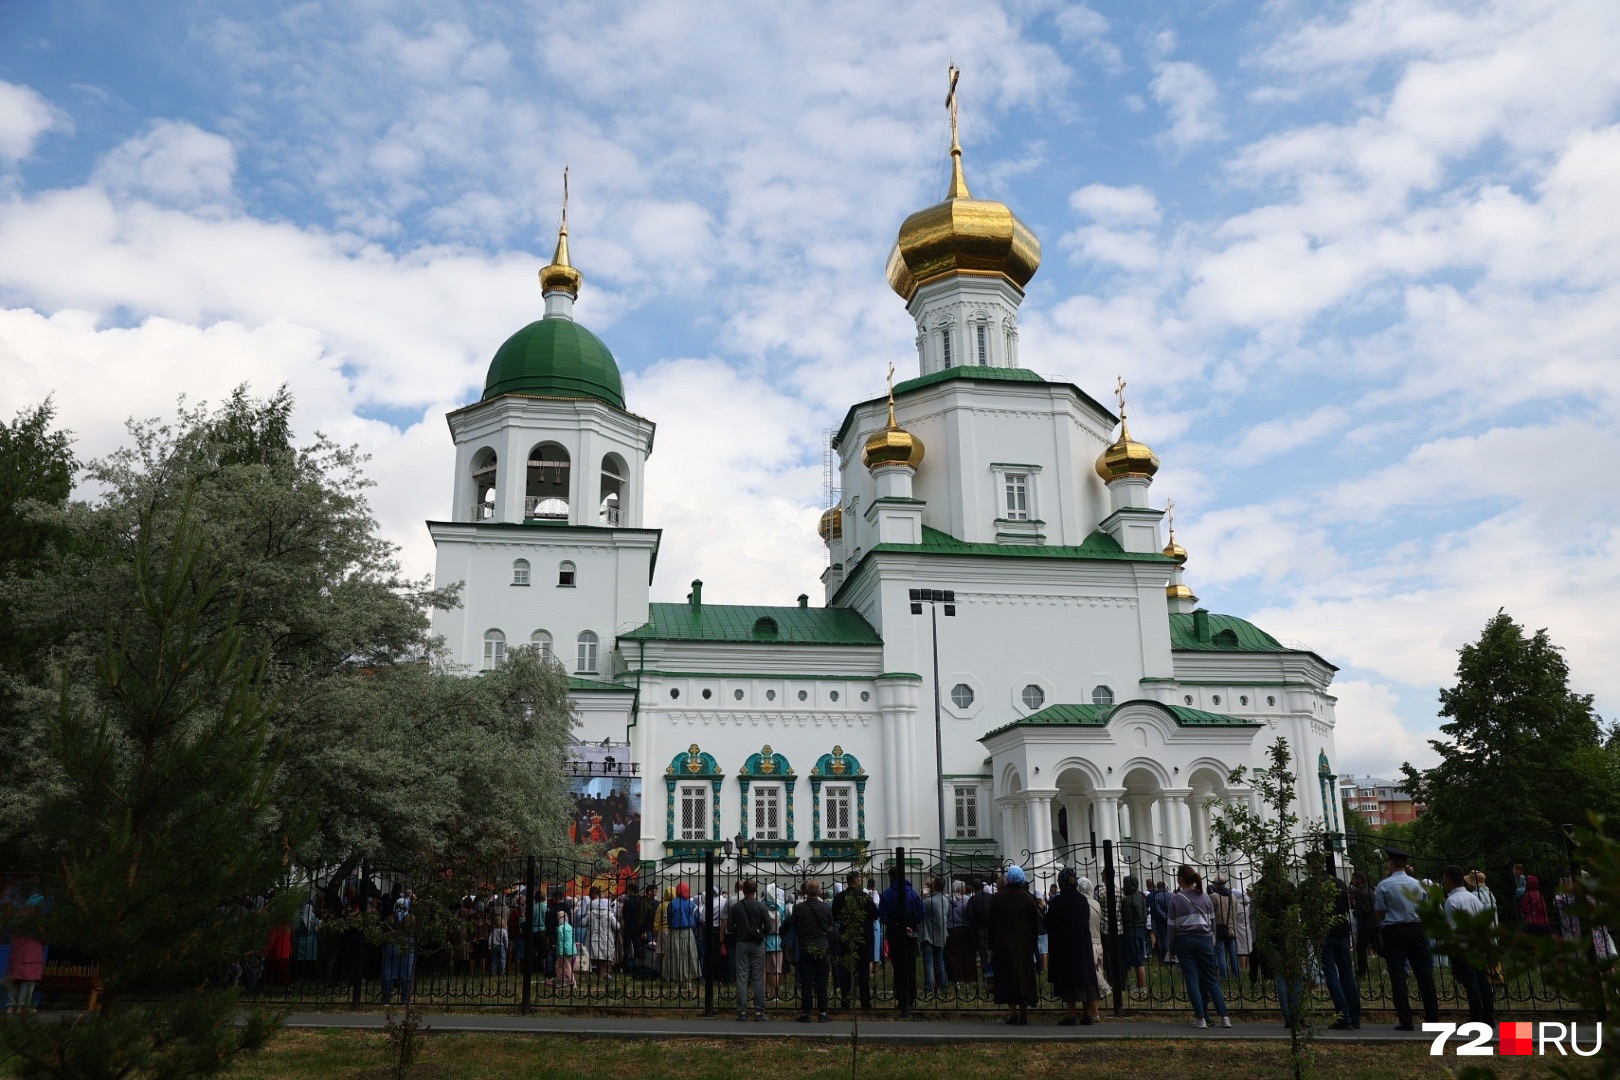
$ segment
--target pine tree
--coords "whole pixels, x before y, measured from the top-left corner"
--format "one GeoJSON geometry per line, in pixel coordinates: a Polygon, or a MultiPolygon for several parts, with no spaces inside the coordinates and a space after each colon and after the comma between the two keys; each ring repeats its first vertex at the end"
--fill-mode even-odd
{"type": "Polygon", "coordinates": [[[285,872],[284,854],[296,837],[273,832],[278,762],[267,746],[270,707],[263,654],[249,651],[232,617],[215,613],[228,582],[205,568],[203,537],[185,512],[162,537],[145,516],[135,537],[132,602],[106,631],[93,679],[76,680],[64,669],[47,750],[53,790],[32,825],[35,849],[50,854],[38,884],[51,903],[15,925],[68,954],[96,958],[105,987],[102,1013],[71,1025],[21,1018],[0,1030],[13,1074],[24,1077],[204,1076],[220,1072],[239,1054],[259,1048],[275,1029],[271,1015],[250,1009],[241,1024],[229,973],[235,963],[263,946],[272,922],[290,919],[290,893],[266,905],[248,902],[270,893],[285,872]],[[124,995],[141,988],[179,995],[165,1004],[127,1004],[124,995]]]}

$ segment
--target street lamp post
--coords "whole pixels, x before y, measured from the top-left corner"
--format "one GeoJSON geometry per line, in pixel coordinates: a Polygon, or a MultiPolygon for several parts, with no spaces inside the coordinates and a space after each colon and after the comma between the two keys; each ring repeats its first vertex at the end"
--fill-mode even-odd
{"type": "Polygon", "coordinates": [[[921,615],[924,603],[929,606],[931,622],[935,740],[936,744],[936,785],[940,858],[942,871],[946,864],[947,843],[945,803],[943,776],[941,684],[940,685],[937,618],[941,607],[948,618],[956,615],[955,595],[953,590],[911,589],[909,593],[911,615],[921,615]]]}

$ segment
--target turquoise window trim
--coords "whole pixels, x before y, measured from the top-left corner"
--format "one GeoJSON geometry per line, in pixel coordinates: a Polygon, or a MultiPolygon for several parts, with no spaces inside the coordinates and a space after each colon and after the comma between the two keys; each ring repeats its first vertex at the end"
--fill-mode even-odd
{"type": "Polygon", "coordinates": [[[821,756],[810,774],[813,808],[813,841],[818,844],[858,843],[863,846],[866,842],[866,831],[864,801],[864,789],[868,776],[853,754],[844,753],[841,746],[835,746],[832,752],[821,756]],[[856,786],[857,824],[854,839],[845,841],[830,840],[822,835],[822,821],[820,809],[821,786],[828,782],[851,782],[856,786]]]}
{"type": "Polygon", "coordinates": [[[721,816],[720,799],[724,775],[713,756],[703,751],[694,743],[688,750],[676,755],[666,770],[666,844],[675,845],[684,842],[675,836],[674,820],[676,801],[675,797],[678,784],[685,781],[708,780],[712,787],[712,821],[708,841],[717,843],[720,839],[721,816]]]}
{"type": "Polygon", "coordinates": [[[786,798],[786,822],[785,839],[759,841],[765,845],[795,842],[794,794],[797,776],[784,756],[774,752],[768,744],[748,758],[739,772],[741,833],[745,839],[751,839],[751,808],[749,802],[750,784],[756,781],[784,784],[786,798]]]}

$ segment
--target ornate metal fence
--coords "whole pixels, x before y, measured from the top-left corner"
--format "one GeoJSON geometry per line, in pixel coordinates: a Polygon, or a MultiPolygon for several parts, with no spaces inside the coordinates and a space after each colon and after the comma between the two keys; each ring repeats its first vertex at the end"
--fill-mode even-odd
{"type": "MultiPolygon", "coordinates": [[[[806,880],[819,880],[829,900],[857,874],[868,888],[882,889],[896,865],[919,891],[942,879],[954,909],[945,946],[945,978],[917,977],[920,1014],[994,1011],[993,979],[976,944],[962,937],[963,889],[1000,880],[1011,861],[992,851],[870,849],[860,856],[789,863],[734,854],[625,869],[591,855],[520,859],[468,878],[443,871],[372,875],[379,911],[300,921],[293,929],[290,959],[283,965],[272,954],[233,973],[249,992],[288,1006],[326,1008],[380,1003],[387,975],[396,998],[407,975],[415,1001],[433,1008],[490,1007],[550,1009],[727,1011],[735,1006],[733,943],[725,932],[724,905],[752,878],[785,919],[806,880]],[[654,926],[659,903],[676,889],[698,902],[696,979],[672,971],[654,926]],[[573,926],[578,956],[571,970],[558,968],[556,923],[561,917],[573,926]],[[401,935],[393,900],[411,895],[409,933],[401,935]]],[[[1111,844],[1019,853],[1032,890],[1043,897],[1068,866],[1092,883],[1094,910],[1102,919],[1107,993],[1103,1007],[1119,1013],[1185,1012],[1190,1015],[1178,968],[1150,949],[1140,984],[1125,959],[1127,938],[1121,929],[1126,889],[1173,881],[1183,863],[1230,890],[1241,923],[1238,938],[1222,952],[1222,985],[1230,1010],[1239,1015],[1277,1012],[1273,983],[1252,962],[1252,869],[1241,861],[1127,842],[1115,850],[1111,844]]],[[[1414,852],[1418,876],[1434,878],[1450,862],[1486,871],[1506,924],[1516,922],[1511,867],[1517,863],[1557,877],[1567,870],[1567,852],[1558,836],[1524,835],[1470,858],[1445,860],[1414,852]]],[[[1500,1014],[1573,1011],[1548,988],[1539,969],[1510,970],[1496,992],[1500,1014]]],[[[797,1010],[799,989],[794,937],[786,928],[768,940],[767,996],[773,1007],[797,1010]]],[[[874,1008],[893,1007],[894,966],[877,927],[870,956],[839,956],[845,971],[868,964],[874,1008]]],[[[1383,961],[1357,941],[1358,983],[1364,1013],[1393,1008],[1383,961]]],[[[1346,881],[1357,868],[1374,871],[1381,859],[1373,838],[1344,837],[1326,854],[1333,871],[1346,881]]],[[[1434,971],[1443,1012],[1467,1009],[1442,957],[1434,971]]],[[[1328,1009],[1326,991],[1316,986],[1318,1004],[1328,1009]]]]}

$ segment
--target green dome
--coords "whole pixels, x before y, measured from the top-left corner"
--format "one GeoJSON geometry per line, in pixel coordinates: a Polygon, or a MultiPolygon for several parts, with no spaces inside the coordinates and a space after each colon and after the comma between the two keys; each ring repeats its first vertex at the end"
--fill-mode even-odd
{"type": "Polygon", "coordinates": [[[621,409],[625,408],[620,374],[611,352],[594,334],[570,319],[553,317],[536,321],[516,332],[500,347],[490,365],[486,379],[483,401],[508,393],[553,397],[596,399],[621,409]]]}

